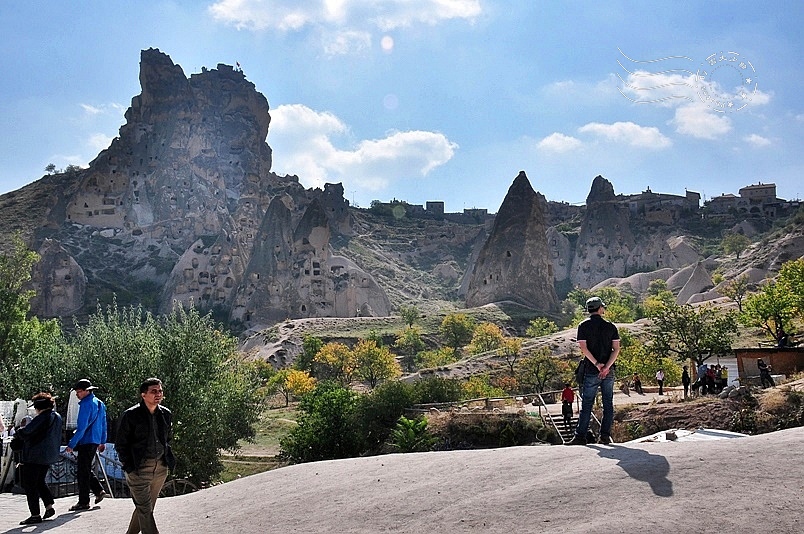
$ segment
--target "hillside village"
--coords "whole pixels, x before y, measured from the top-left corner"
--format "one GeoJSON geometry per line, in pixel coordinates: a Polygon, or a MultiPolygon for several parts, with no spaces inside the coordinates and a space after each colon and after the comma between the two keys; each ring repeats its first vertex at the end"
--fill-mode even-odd
{"type": "MultiPolygon", "coordinates": [[[[650,224],[671,225],[686,217],[699,216],[706,219],[755,219],[764,218],[770,220],[786,217],[798,210],[801,205],[800,199],[788,200],[776,198],[776,184],[759,182],[739,189],[738,194],[725,193],[702,202],[700,193],[687,190],[684,196],[666,193],[656,193],[649,187],[641,193],[617,195],[617,202],[627,207],[632,218],[642,220],[650,224]]],[[[401,206],[404,210],[404,215],[411,218],[442,219],[460,223],[474,223],[492,220],[495,215],[486,208],[466,208],[461,212],[446,212],[444,201],[427,201],[424,205],[407,203],[403,200],[394,200],[387,202],[374,200],[370,209],[379,213],[393,213],[394,207],[401,206]]],[[[549,201],[549,224],[554,225],[577,218],[586,204],[573,204],[557,201],[549,201]]]]}

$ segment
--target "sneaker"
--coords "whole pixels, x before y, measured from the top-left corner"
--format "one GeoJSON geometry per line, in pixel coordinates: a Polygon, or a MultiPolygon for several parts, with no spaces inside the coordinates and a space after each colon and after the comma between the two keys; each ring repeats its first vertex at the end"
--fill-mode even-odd
{"type": "Polygon", "coordinates": [[[600,444],[608,445],[612,443],[610,436],[606,435],[600,435],[598,442],[600,444]]]}
{"type": "Polygon", "coordinates": [[[82,511],[89,510],[90,508],[89,504],[83,505],[81,504],[77,504],[72,506],[68,509],[71,511],[82,511]]]}
{"type": "Polygon", "coordinates": [[[567,445],[587,445],[587,440],[577,435],[575,435],[572,440],[564,444],[567,445]]]}
{"type": "Polygon", "coordinates": [[[98,495],[97,493],[94,501],[94,504],[99,504],[108,494],[104,491],[101,491],[98,495]]]}
{"type": "Polygon", "coordinates": [[[47,510],[46,508],[44,515],[43,514],[43,519],[47,519],[55,515],[55,509],[53,508],[48,508],[47,510]]]}
{"type": "Polygon", "coordinates": [[[43,521],[41,516],[37,515],[33,515],[28,518],[20,522],[20,525],[25,525],[41,523],[43,521]]]}

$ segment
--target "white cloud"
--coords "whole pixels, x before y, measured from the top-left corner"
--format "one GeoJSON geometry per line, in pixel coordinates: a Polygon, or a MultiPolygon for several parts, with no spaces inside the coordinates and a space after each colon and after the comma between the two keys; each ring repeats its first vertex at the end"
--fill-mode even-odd
{"type": "Polygon", "coordinates": [[[127,107],[115,103],[96,105],[81,103],[80,106],[87,115],[93,116],[110,114],[113,115],[118,115],[124,113],[127,107]]]}
{"type": "Polygon", "coordinates": [[[327,55],[344,55],[371,49],[371,34],[367,32],[357,31],[343,31],[324,37],[324,50],[327,55]]]}
{"type": "Polygon", "coordinates": [[[371,17],[382,31],[386,31],[402,27],[408,27],[420,23],[435,25],[445,20],[456,19],[466,19],[472,21],[481,14],[482,9],[479,0],[385,0],[387,1],[373,3],[372,7],[378,8],[376,16],[371,17]]]}
{"type": "Polygon", "coordinates": [[[568,136],[558,132],[554,132],[537,143],[537,149],[547,152],[563,153],[581,148],[583,144],[580,140],[571,136],[568,136]]]}
{"type": "Polygon", "coordinates": [[[757,134],[751,134],[751,135],[743,137],[744,141],[756,147],[763,147],[768,146],[772,144],[771,140],[757,134]]]}
{"type": "Polygon", "coordinates": [[[238,28],[257,31],[271,29],[286,31],[299,30],[306,26],[342,27],[357,26],[369,21],[379,29],[385,31],[420,23],[435,25],[445,20],[456,19],[474,20],[482,11],[480,0],[309,0],[303,3],[296,0],[219,0],[208,7],[208,11],[214,19],[238,28]]]}
{"type": "Polygon", "coordinates": [[[676,125],[676,132],[702,139],[716,139],[726,134],[732,130],[732,120],[725,114],[714,111],[702,102],[698,102],[680,107],[676,109],[674,118],[669,123],[676,125]]]}
{"type": "Polygon", "coordinates": [[[672,145],[672,141],[661,133],[657,127],[651,127],[641,126],[631,122],[616,122],[612,124],[594,123],[587,124],[577,129],[581,133],[587,133],[618,143],[624,143],[634,147],[659,149],[668,147],[672,145]]]}
{"type": "Polygon", "coordinates": [[[257,31],[272,28],[282,31],[297,30],[312,22],[324,14],[318,12],[321,7],[312,2],[300,6],[295,2],[272,2],[268,0],[220,0],[207,8],[214,19],[234,26],[238,29],[244,29],[257,31]]]}
{"type": "Polygon", "coordinates": [[[268,143],[274,148],[274,172],[298,175],[303,184],[309,187],[320,187],[327,182],[343,182],[346,188],[356,187],[378,192],[393,182],[424,177],[434,169],[450,160],[458,146],[439,133],[423,131],[389,132],[384,138],[360,141],[349,148],[338,148],[336,142],[349,143],[349,129],[343,122],[331,113],[316,111],[299,104],[280,106],[271,112],[272,120],[268,143]]]}
{"type": "Polygon", "coordinates": [[[617,90],[616,79],[613,75],[595,83],[581,82],[570,80],[563,80],[549,84],[541,88],[541,94],[552,102],[573,106],[582,105],[586,106],[595,105],[607,105],[615,98],[623,98],[617,90]]]}
{"type": "Polygon", "coordinates": [[[113,139],[113,137],[100,133],[95,133],[90,136],[86,143],[94,152],[96,154],[101,151],[109,147],[113,139]]]}
{"type": "Polygon", "coordinates": [[[103,111],[101,108],[87,104],[80,104],[81,108],[88,114],[91,115],[97,115],[102,113],[103,111]]]}

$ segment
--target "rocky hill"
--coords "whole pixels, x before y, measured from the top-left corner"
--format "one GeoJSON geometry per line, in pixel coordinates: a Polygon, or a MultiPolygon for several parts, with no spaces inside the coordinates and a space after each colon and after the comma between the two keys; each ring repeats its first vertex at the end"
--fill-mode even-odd
{"type": "Polygon", "coordinates": [[[728,278],[746,272],[757,282],[786,260],[804,255],[800,225],[774,228],[761,214],[747,221],[734,217],[702,220],[695,197],[668,200],[649,191],[635,199],[615,194],[613,184],[600,175],[593,180],[585,207],[549,201],[533,189],[524,171],[515,177],[497,216],[480,217],[404,210],[391,216],[381,210],[352,208],[344,197],[342,184],[328,184],[322,189],[304,189],[296,176],[279,176],[271,171],[272,151],[265,141],[270,124],[269,102],[237,68],[222,64],[189,77],[157,48],[142,51],[140,67],[141,94],[134,96],[118,136],[84,169],[73,168],[41,179],[17,191],[0,196],[0,247],[18,230],[42,258],[35,268],[33,312],[43,317],[86,315],[99,303],[139,304],[154,312],[167,312],[177,302],[212,310],[217,317],[241,329],[256,330],[288,319],[378,317],[391,315],[400,304],[414,303],[425,311],[510,301],[541,315],[556,314],[559,300],[574,286],[614,285],[639,294],[653,278],[665,278],[684,302],[718,297],[711,275],[716,270],[728,278]],[[726,229],[767,234],[737,261],[722,262],[711,255],[726,229]]]}

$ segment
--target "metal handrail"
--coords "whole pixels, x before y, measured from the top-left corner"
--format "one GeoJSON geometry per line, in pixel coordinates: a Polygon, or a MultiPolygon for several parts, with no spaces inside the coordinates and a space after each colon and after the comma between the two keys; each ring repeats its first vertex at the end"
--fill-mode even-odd
{"type": "MultiPolygon", "coordinates": [[[[539,401],[539,415],[543,422],[545,418],[540,409],[544,408],[549,420],[556,432],[561,438],[563,443],[565,442],[562,434],[557,425],[553,416],[550,412],[544,399],[541,392],[536,392],[536,397],[539,401]]],[[[580,414],[581,402],[581,396],[578,388],[572,388],[575,393],[575,402],[577,409],[577,413],[580,414]]],[[[590,424],[593,420],[599,429],[601,425],[600,421],[595,414],[593,410],[591,413],[590,424]]],[[[554,390],[542,393],[554,395],[564,390],[554,390]]]]}

